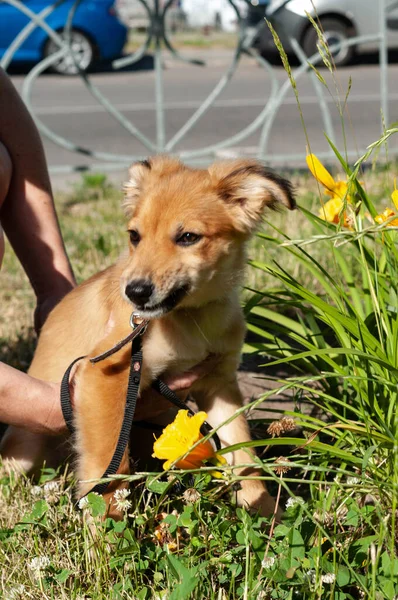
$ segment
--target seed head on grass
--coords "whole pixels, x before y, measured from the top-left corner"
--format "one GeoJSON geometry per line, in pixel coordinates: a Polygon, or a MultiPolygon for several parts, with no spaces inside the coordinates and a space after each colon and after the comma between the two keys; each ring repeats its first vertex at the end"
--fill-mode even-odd
{"type": "Polygon", "coordinates": [[[18,584],[6,590],[6,594],[4,600],[18,600],[26,598],[26,594],[25,587],[23,584],[18,584]]]}
{"type": "Polygon", "coordinates": [[[281,456],[275,460],[276,465],[274,468],[275,473],[279,475],[282,475],[287,473],[291,468],[289,465],[289,460],[285,457],[281,456]]]}
{"type": "Polygon", "coordinates": [[[293,418],[284,416],[282,419],[272,422],[267,429],[267,433],[273,437],[278,437],[284,433],[289,432],[296,429],[296,424],[293,418]]]}
{"type": "Polygon", "coordinates": [[[264,569],[271,569],[274,565],[276,561],[276,558],[273,556],[268,556],[263,559],[261,564],[264,569]]]}
{"type": "Polygon", "coordinates": [[[49,504],[53,504],[57,502],[60,496],[61,488],[60,483],[57,481],[49,481],[44,485],[43,490],[44,496],[46,500],[49,504]]]}
{"type": "Polygon", "coordinates": [[[316,32],[318,37],[318,41],[317,48],[320,55],[324,64],[329,71],[333,74],[333,58],[330,52],[329,46],[325,40],[323,32],[314,18],[306,11],[306,15],[316,32]]]}
{"type": "MultiPolygon", "coordinates": [[[[321,583],[326,584],[332,584],[336,579],[336,574],[332,573],[321,574],[320,579],[321,583]]],[[[315,569],[310,569],[306,574],[312,584],[316,584],[316,573],[315,569]]]]}
{"type": "Polygon", "coordinates": [[[78,504],[79,509],[82,510],[83,510],[89,506],[89,502],[87,496],[83,496],[83,497],[79,499],[78,504]]]}
{"type": "Polygon", "coordinates": [[[336,516],[332,513],[328,511],[324,511],[318,510],[314,512],[314,520],[319,523],[323,525],[324,527],[329,528],[333,526],[336,520],[336,516]]]}
{"type": "Polygon", "coordinates": [[[45,496],[55,494],[53,493],[58,493],[60,490],[60,483],[57,481],[48,481],[44,486],[43,491],[44,489],[44,494],[45,496]]]}
{"type": "Polygon", "coordinates": [[[271,33],[276,47],[279,53],[285,70],[288,76],[297,99],[298,94],[296,82],[292,72],[288,58],[285,50],[283,46],[277,33],[270,22],[267,20],[266,22],[271,33]]]}
{"type": "Polygon", "coordinates": [[[347,478],[347,484],[351,486],[355,486],[361,483],[361,481],[358,477],[350,476],[348,477],[347,478]]]}
{"type": "Polygon", "coordinates": [[[199,500],[201,496],[199,492],[194,488],[187,488],[183,494],[183,499],[186,504],[193,504],[199,500]]]}
{"type": "Polygon", "coordinates": [[[39,498],[43,496],[43,489],[42,487],[38,485],[35,485],[31,487],[30,491],[31,495],[35,498],[39,498]]]}

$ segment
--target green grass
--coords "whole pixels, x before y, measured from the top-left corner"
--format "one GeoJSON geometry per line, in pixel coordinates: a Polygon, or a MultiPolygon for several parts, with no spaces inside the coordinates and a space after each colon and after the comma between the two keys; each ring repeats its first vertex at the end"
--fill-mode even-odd
{"type": "MultiPolygon", "coordinates": [[[[94,541],[89,527],[81,512],[74,508],[70,494],[70,478],[62,477],[48,490],[50,473],[43,477],[42,485],[33,487],[28,480],[16,481],[3,476],[2,483],[3,494],[1,508],[2,523],[0,557],[7,580],[2,586],[3,598],[13,597],[12,592],[23,585],[23,593],[18,598],[172,598],[185,598],[191,591],[196,598],[218,598],[223,588],[230,597],[242,594],[245,570],[241,563],[245,556],[245,547],[241,542],[249,533],[246,513],[239,511],[235,514],[221,497],[226,492],[220,484],[211,486],[211,499],[207,494],[210,476],[199,475],[194,482],[199,501],[191,504],[185,500],[180,490],[176,491],[169,482],[154,482],[145,476],[134,485],[134,506],[127,510],[127,520],[117,523],[109,519],[105,522],[100,521],[103,510],[102,499],[91,494],[89,498],[89,508],[97,533],[94,541]],[[35,568],[41,557],[43,569],[35,568]],[[217,510],[214,510],[214,497],[217,496],[217,510]]],[[[259,569],[266,540],[260,529],[260,519],[251,524],[250,537],[258,541],[256,554],[250,554],[250,571],[259,569]]]]}

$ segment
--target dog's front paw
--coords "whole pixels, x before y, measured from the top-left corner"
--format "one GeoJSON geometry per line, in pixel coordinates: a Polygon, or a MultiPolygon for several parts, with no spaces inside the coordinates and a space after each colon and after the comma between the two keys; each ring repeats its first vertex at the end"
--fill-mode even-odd
{"type": "Polygon", "coordinates": [[[253,512],[259,513],[261,516],[268,517],[276,513],[276,519],[279,521],[282,514],[280,507],[276,507],[275,499],[270,495],[261,481],[245,480],[241,482],[241,488],[237,493],[237,501],[239,505],[244,507],[253,512]]]}

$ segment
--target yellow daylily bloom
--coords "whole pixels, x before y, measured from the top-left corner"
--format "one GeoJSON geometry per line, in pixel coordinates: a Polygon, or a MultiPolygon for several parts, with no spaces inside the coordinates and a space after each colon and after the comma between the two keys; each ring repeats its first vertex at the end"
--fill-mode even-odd
{"type": "Polygon", "coordinates": [[[343,181],[335,180],[331,174],[327,170],[320,161],[314,154],[308,154],[306,158],[307,165],[310,171],[315,178],[325,189],[325,193],[333,198],[331,199],[338,198],[342,201],[347,196],[347,201],[349,201],[349,197],[347,194],[348,188],[348,184],[343,181]]]}
{"type": "MultiPolygon", "coordinates": [[[[388,208],[387,208],[383,211],[384,212],[379,214],[375,217],[375,221],[379,224],[380,224],[386,221],[392,217],[396,215],[396,214],[392,209],[388,208]]],[[[387,224],[390,226],[398,226],[398,219],[394,219],[387,224]]]]}
{"type": "Polygon", "coordinates": [[[396,187],[396,179],[394,179],[394,190],[391,195],[391,197],[395,206],[395,207],[398,211],[398,191],[396,187]]]}
{"type": "Polygon", "coordinates": [[[344,202],[339,198],[335,197],[327,201],[322,207],[319,211],[319,217],[322,219],[335,224],[339,224],[341,221],[341,217],[343,220],[343,226],[347,228],[352,229],[353,223],[352,219],[347,215],[347,211],[345,211],[341,214],[344,206],[344,202]]]}
{"type": "Polygon", "coordinates": [[[175,466],[182,469],[194,469],[200,467],[204,461],[213,459],[217,462],[224,460],[217,456],[212,445],[209,440],[200,443],[190,451],[191,447],[203,437],[200,432],[200,428],[207,418],[207,414],[202,411],[190,416],[187,410],[179,410],[174,421],[165,428],[160,436],[155,442],[153,447],[154,451],[153,456],[162,460],[166,460],[163,466],[164,470],[168,470],[172,464],[176,461],[175,466]],[[186,454],[185,458],[180,458],[186,454]]]}
{"type": "MultiPolygon", "coordinates": [[[[398,216],[396,212],[395,212],[390,208],[386,208],[383,212],[379,214],[375,217],[375,221],[380,224],[386,221],[392,217],[396,215],[398,216]]],[[[394,179],[394,190],[391,195],[395,207],[398,211],[398,191],[396,187],[396,179],[394,179]]],[[[387,224],[390,226],[398,226],[398,218],[394,219],[387,224]]]]}
{"type": "Polygon", "coordinates": [[[338,224],[340,221],[339,215],[343,207],[343,203],[341,199],[336,197],[327,201],[321,208],[319,212],[319,217],[322,219],[332,223],[338,224]]]}

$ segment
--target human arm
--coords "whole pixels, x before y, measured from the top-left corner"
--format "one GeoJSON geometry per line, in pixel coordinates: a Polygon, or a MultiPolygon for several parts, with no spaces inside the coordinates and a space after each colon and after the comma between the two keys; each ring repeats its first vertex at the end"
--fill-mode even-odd
{"type": "Polygon", "coordinates": [[[60,389],[60,384],[50,383],[39,380],[0,362],[0,421],[6,424],[24,428],[33,432],[58,435],[65,431],[65,423],[63,419],[59,401],[60,389]]]}
{"type": "Polygon", "coordinates": [[[28,276],[37,298],[36,327],[39,330],[49,311],[64,295],[74,287],[75,281],[64,247],[55,211],[50,182],[42,144],[36,127],[22,100],[6,74],[0,68],[0,141],[8,151],[12,165],[12,176],[7,195],[0,207],[0,221],[7,236],[28,276]]]}
{"type": "MultiPolygon", "coordinates": [[[[60,401],[60,384],[47,382],[37,379],[0,362],[0,422],[19,427],[38,433],[49,435],[61,435],[68,432],[62,413],[60,401]]],[[[196,381],[209,373],[218,359],[217,357],[210,357],[187,372],[182,374],[164,379],[171,389],[176,392],[190,388],[196,381]]],[[[147,390],[142,403],[147,410],[151,410],[151,404],[157,407],[163,399],[152,390],[147,390]]],[[[71,388],[73,397],[73,385],[71,388]]]]}

